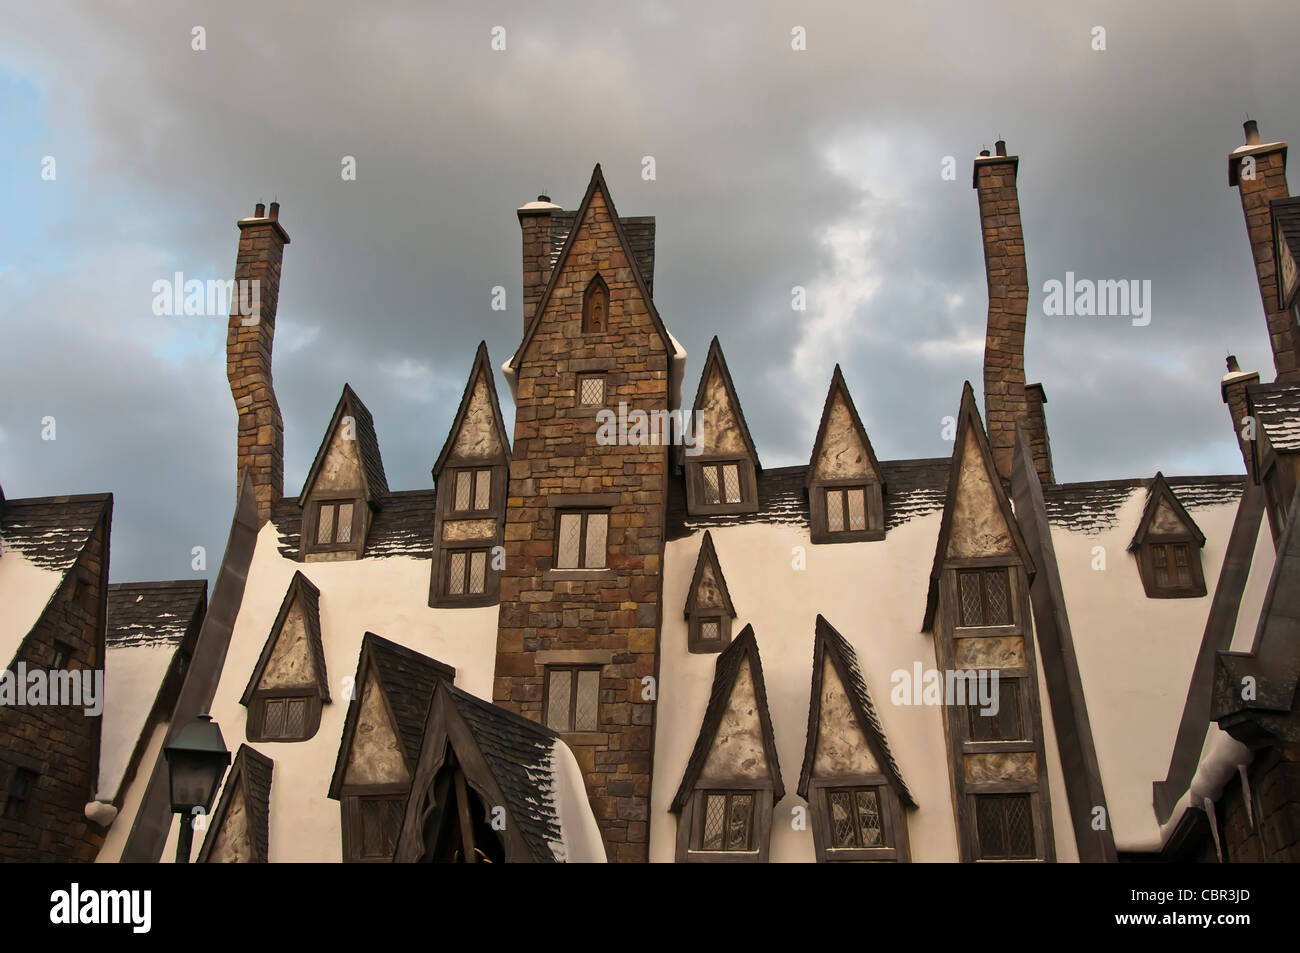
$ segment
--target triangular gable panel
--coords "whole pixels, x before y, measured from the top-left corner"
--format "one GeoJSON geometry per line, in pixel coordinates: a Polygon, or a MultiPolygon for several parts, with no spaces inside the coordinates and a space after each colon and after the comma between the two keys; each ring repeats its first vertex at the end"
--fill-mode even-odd
{"type": "Polygon", "coordinates": [[[304,484],[298,500],[300,506],[304,505],[314,490],[347,492],[360,489],[362,497],[374,508],[378,508],[389,492],[372,415],[349,385],[345,383],[343,391],[304,484]]]}
{"type": "Polygon", "coordinates": [[[951,558],[1003,555],[1017,559],[1032,582],[1034,566],[996,469],[971,386],[967,380],[963,388],[946,497],[932,570],[922,631],[931,632],[938,605],[939,580],[945,561],[951,558]]]}
{"type": "Polygon", "coordinates": [[[302,572],[298,570],[291,581],[274,624],[241,699],[241,704],[250,705],[254,691],[315,685],[324,704],[330,702],[328,677],[326,671],[319,615],[319,591],[302,572]]]}
{"type": "Polygon", "coordinates": [[[492,370],[485,341],[480,343],[457,412],[443,447],[433,468],[435,480],[449,460],[487,464],[509,464],[510,444],[501,413],[492,370]]]}
{"type": "Polygon", "coordinates": [[[712,692],[697,740],[680,786],[671,806],[672,811],[679,812],[698,783],[722,780],[770,780],[773,787],[773,804],[784,796],[760,659],[752,626],[747,625],[738,637],[718,656],[712,692]]]}
{"type": "Polygon", "coordinates": [[[1205,538],[1203,533],[1175,495],[1161,472],[1157,472],[1149,488],[1146,503],[1136,531],[1129,547],[1130,552],[1136,550],[1148,536],[1191,536],[1199,546],[1204,546],[1205,538]]]}
{"type": "Polygon", "coordinates": [[[883,773],[904,804],[916,806],[892,754],[851,645],[819,614],[816,623],[812,692],[804,760],[798,790],[799,796],[807,798],[812,778],[831,778],[883,773]]]}
{"type": "Polygon", "coordinates": [[[247,745],[241,745],[223,789],[220,801],[210,820],[208,832],[198,858],[201,863],[268,863],[269,814],[269,799],[273,768],[272,760],[247,745]]]}
{"type": "Polygon", "coordinates": [[[712,541],[710,532],[706,531],[702,543],[685,606],[685,616],[689,617],[695,610],[723,608],[733,619],[736,614],[729,593],[712,541]]]}
{"type": "MultiPolygon", "coordinates": [[[[618,241],[619,251],[628,264],[628,270],[636,285],[653,326],[663,344],[666,356],[671,357],[677,350],[656,308],[623,223],[617,213],[600,165],[597,164],[564,245],[552,269],[550,278],[519,346],[509,364],[516,372],[520,371],[524,356],[545,315],[555,290],[564,278],[569,258],[588,230],[589,215],[600,210],[609,218],[618,241]]],[[[610,250],[602,250],[602,254],[609,254],[610,250]]]]}
{"type": "Polygon", "coordinates": [[[861,478],[884,485],[883,473],[844,381],[841,370],[837,363],[829,387],[805,482],[809,485],[818,480],[837,480],[861,478]]]}
{"type": "Polygon", "coordinates": [[[703,454],[735,454],[748,456],[757,470],[761,469],[755,445],[751,436],[718,339],[715,335],[710,345],[694,403],[696,452],[703,454]]]}
{"type": "Polygon", "coordinates": [[[350,785],[409,783],[410,774],[392,718],[377,679],[372,669],[368,674],[362,689],[360,709],[344,774],[344,783],[350,785]]]}

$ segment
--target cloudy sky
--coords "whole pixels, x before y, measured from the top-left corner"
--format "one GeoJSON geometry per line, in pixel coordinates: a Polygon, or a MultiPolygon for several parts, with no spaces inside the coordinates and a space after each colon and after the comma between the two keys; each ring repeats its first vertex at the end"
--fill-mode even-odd
{"type": "Polygon", "coordinates": [[[963,379],[980,386],[986,295],[971,159],[1001,136],[1021,159],[1019,182],[1031,285],[1026,372],[1045,386],[1057,477],[1065,481],[1242,470],[1217,387],[1228,352],[1269,381],[1274,376],[1238,198],[1227,182],[1226,160],[1249,113],[1267,140],[1300,136],[1300,8],[1293,0],[1096,2],[538,3],[36,3],[4,0],[0,53],[0,176],[7,202],[0,245],[0,483],[9,497],[113,491],[113,580],[189,577],[191,547],[205,545],[213,573],[228,531],[235,490],[235,413],[224,373],[225,318],[153,316],[152,283],[177,271],[202,280],[232,275],[239,218],[277,197],[288,233],[275,346],[275,381],[286,424],[286,491],[296,494],[345,380],[373,410],[391,487],[425,488],[480,338],[499,366],[521,337],[518,206],[543,191],[572,209],[600,161],[621,215],[657,216],[656,304],[690,355],[686,390],[692,394],[710,337],[719,334],[765,467],[806,462],[831,370],[838,360],[881,459],[947,455],[939,421],[956,410],[963,379]],[[1083,277],[1151,280],[1152,322],[1042,315],[1042,283],[1069,270],[1083,277]],[[509,311],[491,310],[494,285],[508,288],[509,311]],[[792,286],[808,288],[808,310],[791,310],[792,286]],[[343,156],[356,156],[356,181],[341,178],[343,156]],[[42,418],[55,417],[56,440],[42,440],[42,418]],[[792,28],[805,28],[806,50],[792,50],[792,28]],[[655,180],[642,179],[642,157],[655,157],[655,180]],[[495,26],[505,27],[506,50],[491,49],[495,26]],[[1105,27],[1105,51],[1093,50],[1093,27],[1105,27]],[[203,26],[206,50],[191,49],[194,27],[203,26]],[[956,180],[942,177],[945,156],[956,158],[956,180]],[[56,179],[42,179],[44,157],[54,156],[56,179]]]}

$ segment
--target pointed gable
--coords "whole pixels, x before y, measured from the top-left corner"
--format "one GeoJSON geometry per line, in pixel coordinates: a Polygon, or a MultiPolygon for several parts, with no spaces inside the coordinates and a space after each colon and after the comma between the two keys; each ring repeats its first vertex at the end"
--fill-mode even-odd
{"type": "Polygon", "coordinates": [[[735,612],[723,574],[715,551],[710,532],[706,530],[702,542],[685,607],[685,614],[687,618],[697,611],[714,609],[724,611],[731,617],[735,617],[735,612]]]}
{"type": "Polygon", "coordinates": [[[718,338],[714,336],[711,342],[699,383],[694,404],[696,418],[694,455],[712,456],[731,455],[748,457],[755,470],[761,469],[755,445],[751,436],[718,338]]]}
{"type": "Polygon", "coordinates": [[[249,706],[255,692],[315,686],[323,703],[330,700],[319,614],[319,589],[300,571],[296,571],[291,581],[276,619],[241,699],[241,704],[249,706]]]}
{"type": "Polygon", "coordinates": [[[701,728],[682,781],[671,806],[672,812],[679,812],[698,784],[722,781],[746,781],[771,783],[773,803],[780,800],[784,794],[759,654],[752,626],[747,625],[737,638],[717,659],[713,687],[701,728]]]}
{"type": "Polygon", "coordinates": [[[828,391],[809,465],[806,484],[810,486],[817,481],[862,479],[884,485],[883,473],[844,381],[840,366],[836,364],[828,391]]]}
{"type": "Polygon", "coordinates": [[[299,496],[299,505],[304,507],[313,493],[360,491],[360,496],[374,509],[378,509],[389,492],[372,415],[349,385],[345,383],[343,391],[299,496]]]}
{"type": "Polygon", "coordinates": [[[1020,562],[1031,581],[1034,574],[1034,566],[996,469],[970,383],[965,381],[957,422],[949,480],[932,570],[922,631],[931,632],[938,605],[940,575],[946,560],[986,556],[1005,556],[1020,562]]]}
{"type": "Polygon", "coordinates": [[[797,793],[807,800],[811,779],[882,774],[904,804],[916,806],[892,754],[851,644],[819,614],[816,621],[812,687],[804,759],[797,793]]]}
{"type": "Polygon", "coordinates": [[[1129,546],[1129,551],[1136,551],[1148,537],[1190,537],[1201,548],[1205,543],[1204,535],[1172,490],[1163,474],[1158,471],[1149,487],[1146,502],[1135,534],[1129,546]]]}
{"type": "Polygon", "coordinates": [[[471,371],[454,420],[433,469],[435,481],[446,465],[451,461],[481,465],[510,463],[510,444],[500,409],[493,373],[485,341],[478,345],[471,371]]]}
{"type": "Polygon", "coordinates": [[[331,798],[339,798],[345,785],[392,785],[409,783],[420,752],[426,715],[438,679],[454,680],[454,668],[367,631],[364,637],[329,794],[331,798]]]}
{"type": "MultiPolygon", "coordinates": [[[[612,273],[616,281],[630,281],[635,294],[643,304],[654,331],[661,341],[666,357],[675,354],[677,349],[657,311],[637,257],[637,249],[629,239],[625,225],[618,215],[600,166],[597,164],[559,255],[522,340],[509,365],[517,373],[521,370],[529,347],[540,326],[551,317],[548,312],[563,312],[565,320],[581,321],[582,294],[570,295],[567,286],[574,278],[570,273],[574,267],[582,267],[579,288],[585,288],[598,272],[612,273]],[[592,236],[594,222],[607,223],[615,239],[615,248],[597,248],[592,236]]],[[[619,295],[613,295],[611,302],[611,326],[618,311],[613,309],[619,295]]],[[[618,308],[627,309],[626,296],[618,308]]]]}
{"type": "Polygon", "coordinates": [[[223,788],[222,796],[208,826],[208,832],[198,858],[199,863],[267,863],[269,839],[269,799],[273,770],[273,761],[246,744],[242,744],[223,788]]]}

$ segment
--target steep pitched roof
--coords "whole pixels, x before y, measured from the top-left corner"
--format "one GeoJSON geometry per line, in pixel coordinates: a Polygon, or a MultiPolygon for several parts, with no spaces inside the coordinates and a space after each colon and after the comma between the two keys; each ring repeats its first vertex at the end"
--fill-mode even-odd
{"type": "Polygon", "coordinates": [[[670,807],[674,813],[680,812],[704,769],[737,680],[743,666],[749,665],[754,688],[757,712],[767,763],[773,786],[773,803],[779,802],[785,794],[773,733],[761,663],[752,625],[746,625],[738,637],[717,657],[712,690],[700,730],[681,783],[670,807]]]}
{"type": "Polygon", "coordinates": [[[372,415],[350,386],[345,383],[344,388],[298,498],[299,505],[304,506],[323,465],[331,443],[344,416],[351,416],[355,422],[355,438],[360,462],[364,497],[373,508],[380,508],[389,491],[372,415]]]}
{"type": "MultiPolygon", "coordinates": [[[[375,514],[365,541],[364,557],[405,556],[415,558],[430,558],[433,552],[436,493],[433,489],[390,492],[385,499],[383,508],[375,514]]],[[[278,552],[287,558],[296,559],[301,551],[303,509],[294,499],[273,502],[271,517],[278,536],[278,552]]]]}
{"type": "Polygon", "coordinates": [[[510,457],[510,442],[501,413],[494,377],[485,341],[481,341],[478,346],[468,379],[455,416],[441,450],[433,467],[435,482],[451,455],[471,407],[478,382],[482,380],[490,399],[491,421],[500,449],[499,455],[492,455],[482,459],[509,464],[510,457]]]}
{"type": "Polygon", "coordinates": [[[198,858],[199,863],[209,862],[210,855],[226,819],[236,791],[242,791],[250,851],[250,862],[267,864],[269,855],[269,800],[273,771],[273,760],[245,744],[241,744],[229,774],[224,784],[221,798],[209,824],[208,831],[198,858]]]}
{"type": "Polygon", "coordinates": [[[1201,547],[1205,545],[1205,536],[1174,493],[1162,473],[1158,471],[1148,489],[1147,498],[1137,529],[1128,549],[1132,552],[1138,548],[1152,529],[1162,502],[1166,504],[1175,516],[1186,528],[1201,547]]]}
{"type": "Polygon", "coordinates": [[[388,709],[409,770],[413,771],[419,757],[427,713],[437,682],[441,679],[454,680],[455,671],[453,667],[367,631],[363,637],[354,684],[355,688],[348,708],[329,792],[330,798],[338,798],[347,768],[347,759],[360,711],[366,682],[372,671],[388,709]]]}
{"type": "Polygon", "coordinates": [[[1286,289],[1283,287],[1284,273],[1284,256],[1288,250],[1293,260],[1300,264],[1300,196],[1291,196],[1280,199],[1274,199],[1269,203],[1274,226],[1275,239],[1275,266],[1277,277],[1278,301],[1283,302],[1286,289]]]}
{"type": "Polygon", "coordinates": [[[954,511],[957,503],[963,461],[969,436],[973,438],[1000,513],[1007,527],[1012,545],[1030,580],[1034,577],[1034,566],[1027,547],[1011,509],[1010,503],[993,461],[991,450],[976,404],[971,384],[968,380],[964,384],[958,416],[945,502],[930,579],[926,608],[922,626],[922,632],[932,632],[935,614],[938,608],[939,581],[953,529],[954,511]]]}
{"type": "Polygon", "coordinates": [[[329,682],[326,670],[319,611],[319,589],[300,571],[296,571],[287,589],[279,611],[240,701],[245,706],[250,704],[253,695],[280,638],[289,614],[295,603],[301,606],[305,623],[308,648],[311,654],[318,689],[322,703],[330,703],[329,682]]]}
{"type": "MultiPolygon", "coordinates": [[[[653,293],[656,221],[653,216],[623,217],[619,219],[627,238],[631,253],[631,259],[640,272],[648,289],[653,293]]],[[[572,232],[578,214],[573,211],[552,212],[550,233],[551,251],[550,264],[554,268],[572,232]]]]}
{"type": "Polygon", "coordinates": [[[736,615],[724,576],[710,534],[706,529],[702,542],[685,605],[684,614],[688,617],[695,611],[699,589],[706,571],[711,571],[718,588],[726,610],[732,618],[736,615]]]}
{"type": "MultiPolygon", "coordinates": [[[[629,262],[636,263],[635,253],[623,223],[617,213],[600,165],[596,164],[587,190],[574,218],[574,223],[553,266],[550,279],[539,300],[524,336],[509,365],[517,371],[542,319],[554,291],[559,284],[582,224],[585,220],[594,194],[599,188],[620,244],[629,262]]],[[[637,265],[632,271],[653,326],[663,342],[666,355],[670,357],[676,353],[677,349],[658,312],[641,268],[637,265]]]]}
{"type": "MultiPolygon", "coordinates": [[[[1121,509],[1136,489],[1150,486],[1151,478],[1127,479],[1054,484],[1041,486],[1047,518],[1052,526],[1087,535],[1098,535],[1118,526],[1121,509]]],[[[1240,500],[1247,479],[1243,474],[1234,475],[1167,477],[1165,481],[1186,509],[1226,505],[1240,500]]]]}
{"type": "Polygon", "coordinates": [[[207,606],[207,580],[176,580],[174,581],[119,583],[109,584],[107,607],[107,641],[109,649],[139,645],[179,645],[197,617],[201,617],[207,606]]]}
{"type": "MultiPolygon", "coordinates": [[[[749,430],[731,375],[721,348],[719,338],[715,335],[712,340],[703,367],[693,407],[693,411],[699,411],[705,399],[708,383],[715,369],[719,372],[731,407],[735,414],[741,437],[747,449],[756,471],[761,469],[756,447],[749,430]]],[[[696,439],[700,438],[697,432],[696,439]]]]}
{"type": "MultiPolygon", "coordinates": [[[[1300,385],[1272,383],[1250,385],[1246,388],[1248,409],[1247,413],[1257,421],[1275,452],[1284,453],[1300,452],[1300,385]]],[[[1255,457],[1256,473],[1260,462],[1258,456],[1259,441],[1252,441],[1252,452],[1255,457]]]]}
{"type": "Polygon", "coordinates": [[[838,362],[835,366],[812,451],[806,480],[810,485],[814,478],[818,459],[829,435],[828,430],[838,394],[846,408],[851,428],[856,434],[866,454],[866,464],[879,482],[884,483],[883,472],[848,390],[838,362]]]}
{"type": "Polygon", "coordinates": [[[807,799],[815,759],[821,715],[822,683],[825,662],[828,657],[848,696],[857,725],[867,740],[871,753],[904,804],[915,807],[916,803],[902,777],[869,694],[853,646],[819,613],[816,619],[813,669],[809,716],[804,757],[797,793],[807,799]]]}

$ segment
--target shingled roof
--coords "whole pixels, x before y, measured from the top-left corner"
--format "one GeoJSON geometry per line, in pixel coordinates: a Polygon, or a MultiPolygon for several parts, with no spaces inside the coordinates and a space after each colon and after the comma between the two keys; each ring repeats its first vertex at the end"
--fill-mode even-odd
{"type": "Polygon", "coordinates": [[[362,472],[366,501],[374,508],[379,508],[390,493],[387,482],[372,415],[349,384],[345,385],[321,444],[303,485],[298,501],[299,507],[303,506],[323,464],[331,442],[345,414],[351,415],[355,423],[355,436],[362,472]]]}
{"type": "MultiPolygon", "coordinates": [[[[383,500],[379,509],[375,514],[366,538],[364,554],[366,558],[396,556],[427,559],[432,557],[434,543],[435,489],[390,492],[383,500]]],[[[271,520],[277,531],[279,553],[287,558],[298,559],[302,543],[302,506],[294,499],[284,499],[272,504],[271,520]]]]}
{"type": "MultiPolygon", "coordinates": [[[[1129,479],[1044,485],[1042,491],[1048,520],[1052,526],[1089,535],[1096,535],[1117,527],[1119,520],[1119,511],[1135,490],[1150,487],[1154,478],[1129,479]]],[[[1236,502],[1242,494],[1245,479],[1244,475],[1165,477],[1166,482],[1184,508],[1189,510],[1209,506],[1226,505],[1236,502]]]]}
{"type": "Polygon", "coordinates": [[[223,788],[222,795],[211,821],[198,860],[201,864],[208,862],[217,835],[223,826],[236,790],[242,788],[247,831],[250,849],[250,862],[267,864],[269,857],[269,801],[274,761],[246,744],[241,744],[223,788]]]}
{"type": "Polygon", "coordinates": [[[903,779],[868,691],[853,646],[819,614],[816,620],[811,696],[804,758],[797,793],[807,800],[815,757],[821,716],[822,681],[825,659],[829,656],[850,701],[858,726],[866,738],[874,758],[904,804],[915,807],[916,803],[903,779]]]}
{"type": "Polygon", "coordinates": [[[1273,383],[1247,386],[1248,414],[1256,419],[1260,428],[1266,433],[1269,442],[1275,452],[1300,452],[1300,385],[1273,383]]]}
{"type": "Polygon", "coordinates": [[[135,646],[180,645],[195,620],[205,612],[207,601],[207,580],[176,580],[155,582],[115,583],[108,586],[107,619],[107,641],[109,649],[135,646]]]}
{"type": "Polygon", "coordinates": [[[41,568],[65,573],[81,554],[112,501],[112,494],[88,494],[80,495],[6,500],[0,520],[0,548],[18,552],[41,568]]]}

